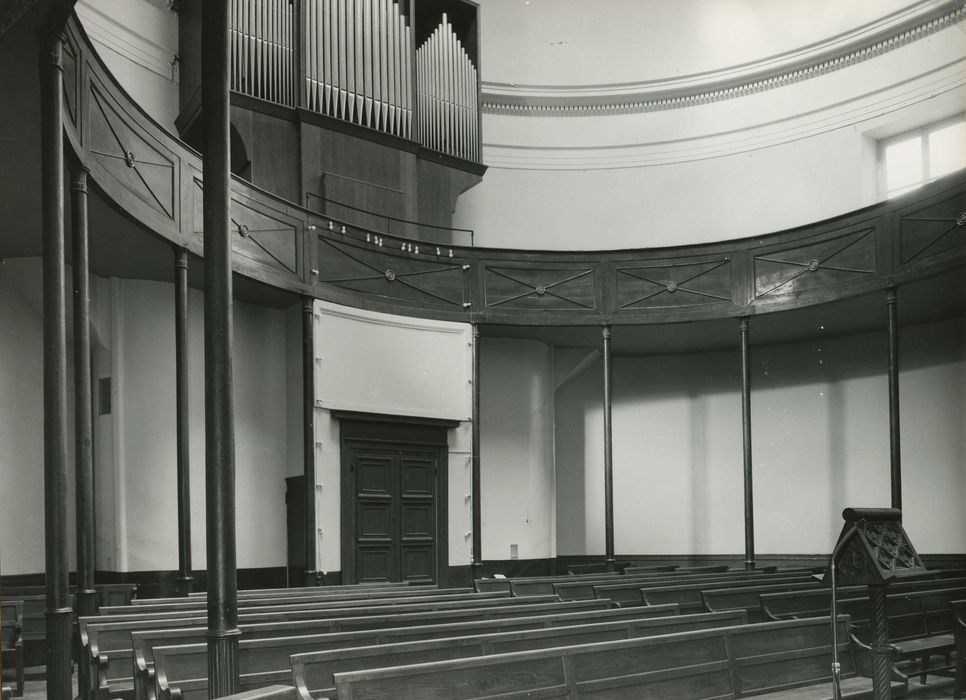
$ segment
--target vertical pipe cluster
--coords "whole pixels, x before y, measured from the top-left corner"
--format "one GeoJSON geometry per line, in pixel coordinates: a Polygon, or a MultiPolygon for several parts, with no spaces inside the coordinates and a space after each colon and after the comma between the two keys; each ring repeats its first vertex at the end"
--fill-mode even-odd
{"type": "Polygon", "coordinates": [[[231,89],[257,98],[289,106],[295,106],[296,79],[294,62],[296,33],[295,5],[291,0],[231,0],[229,21],[231,49],[231,89]]]}
{"type": "Polygon", "coordinates": [[[202,123],[204,139],[203,164],[203,226],[204,238],[205,398],[207,561],[208,574],[207,629],[209,697],[221,697],[236,692],[238,681],[238,629],[235,518],[235,487],[232,349],[233,342],[231,241],[230,237],[229,114],[230,71],[229,0],[208,0],[202,4],[202,48],[205,58],[202,68],[202,123]]]}
{"type": "Polygon", "coordinates": [[[418,141],[428,148],[464,159],[479,162],[480,158],[479,135],[478,84],[477,71],[444,12],[440,23],[432,34],[416,51],[416,70],[418,91],[417,104],[419,119],[418,141]]]}
{"type": "Polygon", "coordinates": [[[408,20],[399,4],[390,0],[304,0],[304,22],[303,63],[305,72],[304,105],[307,109],[404,138],[411,138],[413,117],[413,94],[412,75],[413,39],[408,20]]]}
{"type": "Polygon", "coordinates": [[[68,594],[67,491],[67,359],[66,326],[65,220],[63,122],[63,65],[61,40],[58,33],[51,31],[42,36],[40,52],[41,100],[41,146],[43,253],[43,361],[45,534],[47,689],[48,697],[54,700],[72,700],[71,626],[72,611],[68,594]]]}

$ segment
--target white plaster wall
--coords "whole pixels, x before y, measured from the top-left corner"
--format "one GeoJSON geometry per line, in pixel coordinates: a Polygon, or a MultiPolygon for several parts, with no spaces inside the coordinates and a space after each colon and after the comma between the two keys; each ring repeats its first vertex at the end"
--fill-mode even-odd
{"type": "Polygon", "coordinates": [[[36,573],[44,570],[44,476],[42,387],[43,369],[42,316],[24,298],[8,271],[13,263],[9,261],[0,264],[0,398],[0,442],[4,447],[0,452],[0,571],[5,575],[36,573]]]}
{"type": "MultiPolygon", "coordinates": [[[[756,552],[761,553],[828,553],[841,526],[841,510],[847,506],[886,506],[890,505],[887,383],[883,364],[884,334],[868,334],[826,341],[752,348],[752,416],[756,552]]],[[[614,431],[615,549],[622,554],[740,554],[743,550],[742,448],[738,362],[737,353],[714,352],[680,356],[615,358],[614,431]]],[[[966,361],[966,323],[960,319],[901,330],[901,386],[904,525],[920,553],[958,553],[966,546],[966,516],[952,502],[966,484],[964,422],[962,387],[966,361]]],[[[556,392],[557,534],[560,554],[601,554],[604,548],[601,388],[599,361],[556,392]]]]}
{"type": "Polygon", "coordinates": [[[516,559],[543,559],[555,556],[553,414],[552,349],[544,343],[522,340],[484,338],[481,347],[481,466],[482,552],[484,560],[511,560],[511,546],[517,545],[516,559]]]}
{"type": "MultiPolygon", "coordinates": [[[[114,362],[115,405],[115,523],[117,539],[116,567],[121,571],[178,569],[173,294],[171,284],[123,279],[116,284],[114,362]]],[[[236,302],[234,309],[234,387],[237,567],[242,568],[284,566],[286,547],[284,481],[288,466],[287,446],[285,321],[282,311],[236,302]]],[[[193,567],[205,568],[205,473],[203,355],[203,299],[201,293],[192,289],[189,298],[191,501],[193,567]]]]}
{"type": "Polygon", "coordinates": [[[174,122],[179,110],[178,77],[176,57],[178,52],[178,17],[170,8],[170,4],[157,0],[80,0],[74,8],[85,30],[92,40],[99,55],[118,82],[152,118],[172,133],[176,133],[174,122]]]}
{"type": "Polygon", "coordinates": [[[469,554],[472,506],[464,495],[471,492],[469,459],[472,437],[471,408],[471,330],[468,324],[409,318],[315,301],[316,394],[316,521],[318,525],[317,557],[320,571],[340,571],[341,456],[338,420],[332,418],[332,410],[346,410],[395,415],[459,420],[461,424],[448,432],[449,566],[467,565],[471,560],[469,554]]]}

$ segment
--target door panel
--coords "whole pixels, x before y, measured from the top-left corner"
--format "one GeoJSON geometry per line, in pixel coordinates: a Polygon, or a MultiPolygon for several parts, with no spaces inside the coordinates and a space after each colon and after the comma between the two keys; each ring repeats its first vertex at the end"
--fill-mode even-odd
{"type": "Polygon", "coordinates": [[[349,467],[346,475],[351,502],[346,504],[351,513],[348,523],[353,530],[348,535],[354,572],[349,575],[357,582],[415,580],[436,581],[438,565],[437,519],[439,466],[445,448],[436,450],[399,445],[364,444],[347,444],[343,453],[349,467]]]}

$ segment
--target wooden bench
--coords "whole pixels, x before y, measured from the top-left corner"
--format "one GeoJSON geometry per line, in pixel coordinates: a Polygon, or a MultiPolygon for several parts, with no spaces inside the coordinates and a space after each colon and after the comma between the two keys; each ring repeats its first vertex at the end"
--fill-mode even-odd
{"type": "MultiPolygon", "coordinates": [[[[744,624],[746,617],[738,612],[722,615],[651,617],[604,622],[575,619],[576,624],[547,627],[535,621],[532,627],[512,630],[498,629],[491,623],[437,626],[371,631],[367,639],[359,633],[247,640],[241,640],[238,651],[239,667],[245,669],[239,682],[242,688],[255,688],[294,676],[304,697],[312,687],[312,697],[335,697],[334,672],[468,656],[662,634],[671,632],[744,624]]],[[[179,696],[185,700],[202,699],[207,691],[207,645],[155,647],[157,698],[164,700],[179,696]]]]}
{"type": "MultiPolygon", "coordinates": [[[[404,589],[410,587],[417,591],[426,588],[436,588],[435,584],[430,583],[402,582],[368,583],[322,586],[240,589],[237,593],[239,600],[246,598],[253,597],[300,595],[307,591],[322,593],[337,593],[358,591],[395,590],[404,589]]],[[[154,604],[174,600],[193,599],[207,599],[207,591],[195,591],[186,596],[169,596],[157,598],[135,598],[131,604],[154,604]]]]}
{"type": "MultiPolygon", "coordinates": [[[[437,611],[427,608],[400,611],[398,607],[387,607],[344,610],[316,611],[312,618],[297,620],[247,621],[240,616],[239,626],[245,638],[315,634],[450,622],[482,620],[607,609],[610,602],[590,601],[558,602],[549,597],[522,600],[507,598],[494,600],[492,607],[465,607],[437,611]]],[[[157,644],[183,644],[203,641],[206,629],[204,619],[196,619],[180,626],[154,629],[142,624],[139,632],[128,628],[114,633],[128,638],[126,643],[114,637],[118,646],[109,653],[86,657],[94,667],[92,677],[97,679],[97,696],[103,696],[138,686],[137,676],[150,676],[153,663],[152,649],[157,644]]]]}
{"type": "Polygon", "coordinates": [[[786,581],[760,585],[721,587],[714,587],[703,589],[700,594],[704,608],[708,612],[741,609],[748,612],[750,621],[755,622],[763,621],[760,596],[767,593],[808,590],[816,589],[822,586],[820,581],[814,579],[806,581],[798,582],[786,581]]]}
{"type": "MultiPolygon", "coordinates": [[[[895,593],[886,596],[886,610],[888,618],[889,642],[894,651],[894,665],[912,662],[916,664],[916,672],[923,684],[929,674],[945,675],[954,671],[956,665],[950,660],[955,651],[954,627],[950,601],[966,596],[966,588],[944,589],[895,593]],[[933,656],[941,657],[944,662],[937,666],[932,665],[933,656]]],[[[840,611],[854,615],[850,632],[854,643],[861,648],[868,648],[871,640],[871,608],[868,599],[853,599],[841,602],[840,611]]],[[[905,670],[897,667],[896,672],[905,677],[905,670]]]]}
{"type": "Polygon", "coordinates": [[[23,619],[23,602],[19,600],[4,600],[0,606],[0,651],[3,661],[0,665],[5,669],[12,666],[14,672],[16,695],[22,697],[24,689],[23,619]]]}
{"type": "MultiPolygon", "coordinates": [[[[765,620],[795,619],[812,616],[829,616],[831,599],[829,587],[825,587],[818,590],[762,594],[761,599],[761,610],[765,620]]],[[[888,588],[889,593],[959,587],[966,587],[966,578],[951,578],[902,581],[891,584],[888,588]]],[[[868,590],[866,586],[844,586],[836,588],[839,600],[854,598],[867,598],[868,590]]]]}
{"type": "MultiPolygon", "coordinates": [[[[310,651],[422,640],[443,637],[472,635],[606,623],[669,617],[677,615],[676,605],[634,610],[601,609],[516,617],[504,617],[437,624],[428,623],[397,627],[382,627],[344,632],[327,632],[313,635],[308,627],[294,628],[290,625],[242,627],[243,637],[239,644],[240,666],[248,672],[264,671],[276,665],[286,679],[289,670],[288,653],[283,650],[286,645],[291,649],[293,644],[306,644],[300,651],[310,651]]],[[[197,630],[190,630],[191,636],[181,636],[185,630],[132,633],[136,664],[134,684],[135,698],[151,698],[156,682],[153,664],[155,649],[162,647],[185,649],[187,644],[197,644],[196,651],[201,647],[197,630]]],[[[196,673],[175,671],[179,678],[202,678],[204,664],[196,661],[196,673]]],[[[249,678],[252,683],[271,682],[271,680],[249,678]]],[[[187,657],[178,654],[178,659],[190,658],[190,652],[187,657]]]]}
{"type": "Polygon", "coordinates": [[[962,696],[963,688],[966,683],[966,599],[950,601],[951,614],[953,621],[953,628],[955,644],[955,666],[954,699],[959,700],[962,696]]]}
{"type": "MultiPolygon", "coordinates": [[[[705,611],[704,602],[701,593],[705,590],[728,587],[728,583],[703,580],[698,582],[665,586],[644,586],[639,589],[640,600],[646,605],[661,604],[675,602],[681,605],[682,613],[705,611]]],[[[808,583],[814,581],[809,574],[795,574],[788,576],[782,576],[773,580],[773,584],[792,585],[799,583],[808,583]]],[[[731,582],[736,586],[748,586],[749,580],[735,579],[731,582]]],[[[608,595],[608,591],[601,591],[601,595],[608,595]]],[[[754,583],[760,579],[753,579],[754,583]]]]}
{"type": "Polygon", "coordinates": [[[474,580],[474,587],[478,592],[491,591],[502,591],[511,592],[514,583],[518,586],[531,583],[542,588],[542,595],[552,591],[552,582],[559,581],[601,580],[619,577],[621,574],[609,573],[600,573],[596,574],[590,574],[555,576],[522,577],[506,578],[482,578],[474,580]]]}
{"type": "Polygon", "coordinates": [[[349,671],[436,661],[446,658],[462,658],[553,647],[646,637],[745,624],[747,616],[737,613],[629,619],[624,621],[603,623],[587,622],[580,625],[487,634],[468,634],[448,639],[428,639],[420,642],[398,643],[320,651],[291,655],[292,678],[303,698],[337,698],[334,674],[349,671]]]}
{"type": "MultiPolygon", "coordinates": [[[[238,601],[238,611],[287,605],[301,605],[316,602],[335,605],[343,602],[347,605],[364,605],[369,601],[377,599],[384,600],[392,599],[411,600],[440,600],[458,597],[492,595],[500,593],[478,593],[469,587],[445,589],[397,589],[386,591],[358,591],[329,594],[310,591],[299,595],[248,597],[238,601]]],[[[178,598],[156,603],[120,606],[106,606],[99,611],[104,615],[119,614],[137,614],[198,609],[206,609],[208,600],[199,598],[178,598]]]]}
{"type": "MultiPolygon", "coordinates": [[[[681,567],[675,567],[675,573],[686,574],[717,573],[723,573],[731,570],[728,565],[705,565],[703,566],[681,567]]],[[[630,574],[648,573],[649,566],[629,566],[624,569],[624,575],[630,574]]]]}
{"type": "MultiPolygon", "coordinates": [[[[764,623],[658,636],[410,665],[337,673],[335,679],[339,700],[431,699],[466,700],[487,698],[622,697],[685,698],[692,700],[754,696],[766,698],[795,698],[799,700],[816,700],[831,697],[831,632],[829,619],[817,619],[764,623]]],[[[872,680],[857,676],[849,638],[845,631],[849,619],[843,615],[837,622],[841,631],[838,657],[842,666],[842,690],[845,698],[871,697],[872,680]]],[[[893,698],[905,694],[905,682],[892,682],[893,698]]]]}
{"type": "MultiPolygon", "coordinates": [[[[731,585],[750,585],[763,581],[780,582],[795,582],[811,580],[808,574],[764,574],[759,572],[746,574],[734,573],[695,575],[689,577],[657,580],[649,578],[640,579],[631,575],[618,583],[594,584],[590,588],[593,596],[611,599],[618,606],[640,606],[646,604],[641,589],[665,588],[673,586],[692,586],[700,590],[701,586],[711,587],[731,585]]],[[[569,588],[558,592],[562,599],[572,596],[582,597],[585,593],[583,589],[574,587],[571,583],[569,588]]],[[[695,611],[700,610],[700,598],[692,595],[695,611]]]]}
{"type": "MultiPolygon", "coordinates": [[[[83,617],[79,620],[82,663],[87,663],[91,695],[104,695],[110,689],[122,689],[130,685],[133,654],[130,634],[133,629],[163,629],[193,627],[206,621],[206,610],[192,610],[164,613],[132,614],[83,617]]],[[[438,601],[400,602],[401,599],[369,599],[350,606],[341,601],[328,605],[314,601],[303,606],[281,606],[239,609],[239,623],[256,624],[303,620],[322,620],[337,617],[380,615],[395,613],[461,611],[503,605],[516,606],[528,602],[510,597],[504,593],[484,594],[471,593],[454,601],[450,596],[438,601]]],[[[556,596],[543,596],[534,602],[550,603],[558,601],[556,596]]]]}
{"type": "Polygon", "coordinates": [[[294,687],[282,685],[274,685],[268,687],[236,693],[226,696],[222,696],[221,700],[298,700],[298,692],[294,687]]]}
{"type": "Polygon", "coordinates": [[[570,581],[554,582],[553,589],[563,599],[578,599],[594,597],[594,586],[613,586],[619,590],[626,588],[631,589],[636,585],[641,586],[649,584],[658,585],[672,585],[700,580],[729,580],[733,578],[754,579],[762,577],[762,572],[742,574],[728,572],[713,574],[678,574],[674,571],[662,574],[641,574],[625,575],[602,581],[570,581]]]}

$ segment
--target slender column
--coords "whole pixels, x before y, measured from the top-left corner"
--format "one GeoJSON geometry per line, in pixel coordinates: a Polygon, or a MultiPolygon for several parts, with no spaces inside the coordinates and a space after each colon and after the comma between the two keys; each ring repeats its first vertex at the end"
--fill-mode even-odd
{"type": "Polygon", "coordinates": [[[897,290],[894,286],[887,290],[888,325],[888,368],[889,402],[890,446],[891,502],[892,507],[901,510],[902,502],[900,431],[899,374],[898,324],[897,303],[897,290]]]}
{"type": "Polygon", "coordinates": [[[303,429],[305,534],[305,586],[319,585],[316,558],[316,536],[315,459],[315,424],[314,420],[315,402],[315,370],[314,317],[313,300],[310,296],[303,299],[303,429]]]}
{"type": "Polygon", "coordinates": [[[741,388],[742,418],[743,458],[744,492],[745,569],[755,569],[753,486],[751,414],[751,377],[750,366],[749,317],[740,317],[739,326],[741,345],[741,388]]]}
{"type": "Polygon", "coordinates": [[[238,643],[235,517],[235,493],[232,372],[232,285],[231,270],[229,148],[229,31],[228,0],[208,0],[202,4],[202,50],[205,57],[202,68],[202,120],[204,144],[203,161],[203,216],[205,268],[205,380],[207,565],[208,569],[207,630],[209,697],[216,698],[236,692],[238,681],[237,647],[238,643]]]}
{"type": "Polygon", "coordinates": [[[42,37],[40,54],[41,96],[41,142],[43,253],[43,360],[45,529],[47,696],[53,700],[70,700],[72,696],[71,629],[72,611],[68,594],[68,551],[66,515],[67,499],[67,351],[66,343],[65,200],[63,184],[64,164],[62,109],[62,49],[59,36],[51,33],[42,37]]]}
{"type": "Polygon", "coordinates": [[[188,596],[193,590],[191,542],[190,489],[189,364],[188,341],[188,253],[184,248],[175,248],[175,259],[175,330],[176,388],[176,432],[179,567],[178,587],[180,596],[188,596]]]}
{"type": "Polygon", "coordinates": [[[473,556],[472,561],[473,577],[477,578],[481,575],[482,563],[482,521],[481,498],[481,471],[480,448],[481,444],[480,425],[480,394],[481,390],[480,375],[480,333],[478,324],[472,324],[472,428],[471,465],[472,491],[471,495],[472,511],[472,538],[473,556]]]}
{"type": "Polygon", "coordinates": [[[93,484],[93,434],[91,372],[89,258],[89,245],[87,203],[87,169],[81,167],[74,170],[71,183],[73,264],[73,320],[75,403],[74,408],[76,529],[77,551],[77,582],[76,605],[78,615],[84,616],[97,614],[97,594],[94,587],[95,569],[94,497],[93,484]]]}
{"type": "Polygon", "coordinates": [[[611,354],[611,328],[608,324],[602,327],[603,386],[604,468],[605,490],[605,564],[608,571],[614,571],[616,564],[614,545],[613,471],[612,401],[612,390],[613,384],[611,354]]]}

